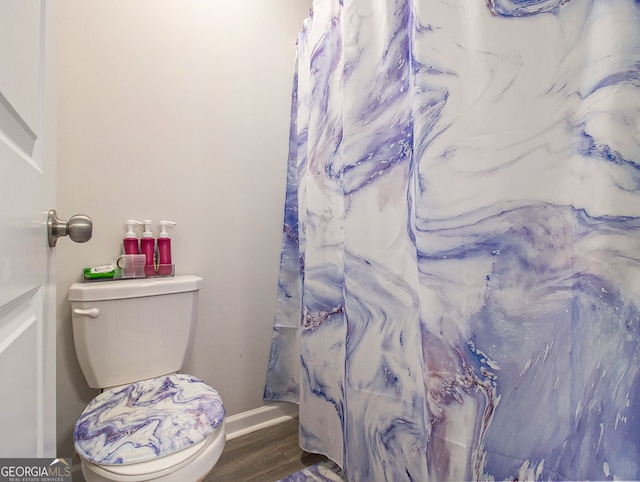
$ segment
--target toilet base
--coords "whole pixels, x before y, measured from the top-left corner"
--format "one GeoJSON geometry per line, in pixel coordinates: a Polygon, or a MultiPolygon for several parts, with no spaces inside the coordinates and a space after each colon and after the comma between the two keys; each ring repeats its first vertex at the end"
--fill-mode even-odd
{"type": "Polygon", "coordinates": [[[82,460],[82,472],[87,482],[144,482],[148,481],[161,482],[200,482],[206,477],[216,464],[223,450],[226,438],[225,421],[223,421],[208,444],[195,456],[173,467],[166,468],[146,474],[132,475],[111,472],[101,466],[82,460]]]}

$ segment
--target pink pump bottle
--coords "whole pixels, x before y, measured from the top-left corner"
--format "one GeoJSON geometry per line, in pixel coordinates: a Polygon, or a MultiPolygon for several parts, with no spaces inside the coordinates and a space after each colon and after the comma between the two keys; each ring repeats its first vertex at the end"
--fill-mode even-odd
{"type": "Polygon", "coordinates": [[[141,223],[145,226],[140,244],[141,248],[141,254],[145,254],[145,262],[144,271],[146,277],[155,276],[155,267],[154,263],[155,249],[155,241],[152,233],[150,230],[151,220],[145,220],[141,223]]]}
{"type": "Polygon", "coordinates": [[[160,232],[157,239],[159,258],[157,274],[161,276],[167,276],[173,274],[173,270],[171,254],[171,240],[167,232],[167,227],[174,227],[177,223],[170,221],[160,221],[159,225],[160,227],[160,232]]]}
{"type": "Polygon", "coordinates": [[[142,223],[138,221],[134,220],[127,220],[126,222],[127,230],[123,242],[124,254],[139,254],[139,242],[137,237],[134,231],[134,225],[141,225],[142,223]]]}

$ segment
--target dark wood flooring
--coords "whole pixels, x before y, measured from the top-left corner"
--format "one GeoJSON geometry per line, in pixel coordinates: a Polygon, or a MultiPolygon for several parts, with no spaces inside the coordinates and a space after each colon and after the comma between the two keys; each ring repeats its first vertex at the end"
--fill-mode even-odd
{"type": "Polygon", "coordinates": [[[298,420],[294,419],[272,427],[267,428],[227,441],[223,452],[217,464],[203,482],[249,482],[253,481],[268,482],[274,482],[301,469],[325,460],[324,456],[306,453],[298,446],[298,420]]]}

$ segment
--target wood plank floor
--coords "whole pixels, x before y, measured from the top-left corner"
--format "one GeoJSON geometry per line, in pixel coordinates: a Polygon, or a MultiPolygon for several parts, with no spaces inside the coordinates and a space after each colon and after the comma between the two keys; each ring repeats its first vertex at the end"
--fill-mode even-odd
{"type": "Polygon", "coordinates": [[[205,478],[203,482],[249,482],[253,481],[268,482],[274,482],[297,471],[326,459],[323,455],[305,453],[298,445],[298,420],[294,419],[275,426],[264,429],[227,441],[222,455],[212,472],[205,478]]]}

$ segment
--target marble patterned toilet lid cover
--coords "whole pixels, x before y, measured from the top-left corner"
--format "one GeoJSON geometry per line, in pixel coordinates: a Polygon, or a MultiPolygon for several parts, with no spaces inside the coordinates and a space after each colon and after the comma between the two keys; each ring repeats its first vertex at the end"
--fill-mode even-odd
{"type": "Polygon", "coordinates": [[[74,431],[74,444],[78,453],[95,464],[112,465],[139,463],[177,452],[201,441],[220,425],[226,413],[218,392],[193,376],[184,374],[172,374],[104,391],[91,401],[76,424],[74,431]]]}

